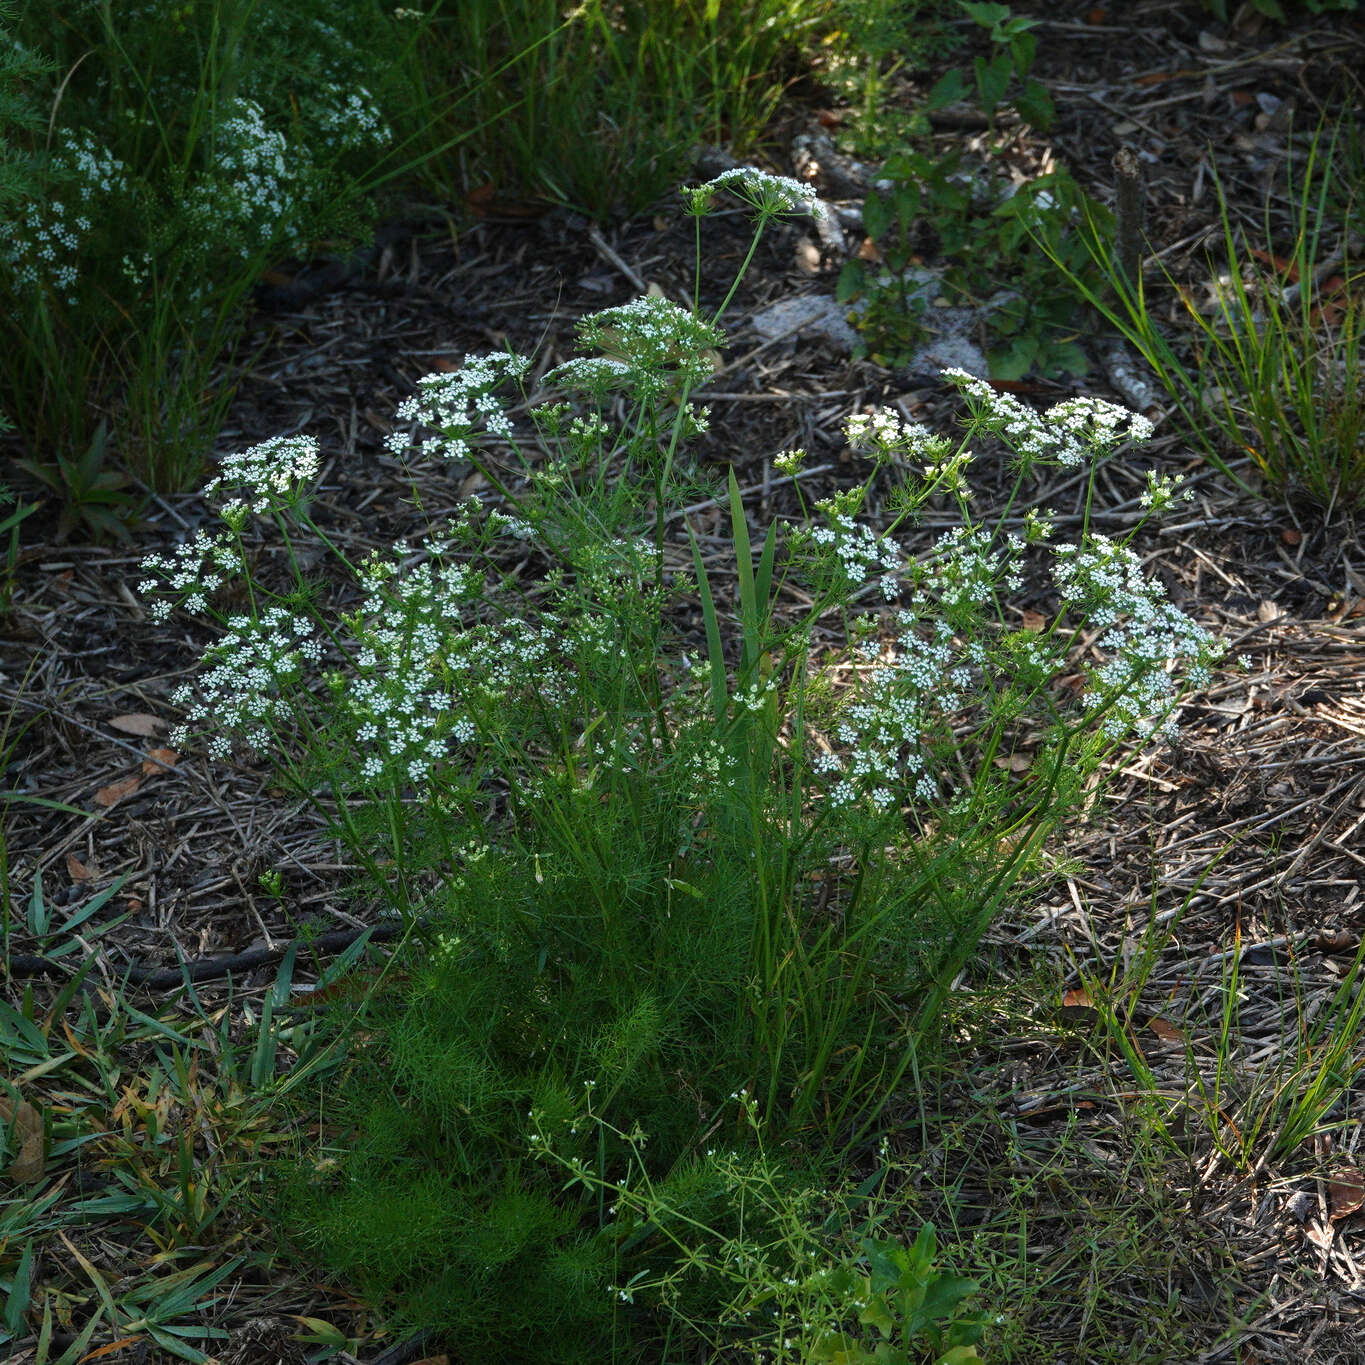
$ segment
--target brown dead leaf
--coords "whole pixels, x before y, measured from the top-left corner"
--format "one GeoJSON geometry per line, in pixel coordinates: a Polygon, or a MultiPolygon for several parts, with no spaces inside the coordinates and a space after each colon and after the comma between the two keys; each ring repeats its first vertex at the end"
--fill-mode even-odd
{"type": "Polygon", "coordinates": [[[551,208],[548,201],[531,200],[502,196],[491,181],[470,190],[465,197],[467,208],[478,218],[518,219],[539,218],[551,208]]]}
{"type": "Polygon", "coordinates": [[[153,737],[167,728],[167,721],[147,713],[128,713],[111,718],[108,723],[110,727],[125,733],[141,737],[153,737]]]}
{"type": "Polygon", "coordinates": [[[1315,325],[1337,326],[1343,319],[1352,301],[1345,278],[1339,275],[1334,275],[1321,283],[1318,295],[1321,302],[1314,305],[1310,313],[1310,321],[1315,325]]]}
{"type": "Polygon", "coordinates": [[[1147,1021],[1147,1026],[1158,1038],[1168,1042],[1183,1042],[1183,1035],[1180,1030],[1159,1016],[1154,1016],[1147,1021]]]}
{"type": "Polygon", "coordinates": [[[1335,1222],[1359,1211],[1365,1204],[1365,1172],[1353,1167],[1340,1167],[1327,1179],[1328,1214],[1331,1221],[1335,1222]]]}
{"type": "Polygon", "coordinates": [[[1074,988],[1066,991],[1063,996],[1059,1015],[1064,1022],[1079,1026],[1090,1026],[1098,1021],[1099,1013],[1087,991],[1082,988],[1074,988]]]}
{"type": "Polygon", "coordinates": [[[1357,939],[1350,931],[1343,929],[1322,929],[1315,934],[1312,941],[1314,947],[1331,954],[1353,952],[1357,945],[1357,939]]]}
{"type": "Polygon", "coordinates": [[[107,808],[113,806],[140,787],[143,779],[141,773],[135,773],[100,789],[95,793],[94,800],[96,804],[107,808]]]}
{"type": "Polygon", "coordinates": [[[151,776],[177,764],[179,756],[178,752],[167,748],[154,748],[149,750],[147,755],[142,764],[142,775],[151,776]]]}
{"type": "Polygon", "coordinates": [[[43,1119],[37,1108],[27,1101],[12,1102],[7,1095],[0,1094],[0,1122],[12,1125],[12,1143],[18,1149],[6,1172],[10,1179],[20,1183],[31,1183],[41,1179],[44,1171],[43,1119]]]}
{"type": "Polygon", "coordinates": [[[132,1336],[126,1336],[113,1341],[81,1357],[82,1364],[112,1355],[122,1351],[129,1346],[143,1341],[141,1334],[132,1336]]]}

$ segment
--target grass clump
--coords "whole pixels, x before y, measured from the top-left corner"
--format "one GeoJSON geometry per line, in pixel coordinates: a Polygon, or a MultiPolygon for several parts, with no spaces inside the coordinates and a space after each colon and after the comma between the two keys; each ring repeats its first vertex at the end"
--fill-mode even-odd
{"type": "Polygon", "coordinates": [[[1149,364],[1175,403],[1183,431],[1220,471],[1249,487],[1230,465],[1249,455],[1264,496],[1304,499],[1322,508],[1352,510],[1365,501],[1365,387],[1362,360],[1365,336],[1357,255],[1361,211],[1352,188],[1360,179],[1361,147],[1351,124],[1314,132],[1301,159],[1288,161],[1285,173],[1292,216],[1289,239],[1273,230],[1268,203],[1261,233],[1250,235],[1234,226],[1221,183],[1214,174],[1221,228],[1218,258],[1209,255],[1207,298],[1178,283],[1162,268],[1177,321],[1192,325],[1188,347],[1173,339],[1161,322],[1157,289],[1149,286],[1134,261],[1121,261],[1108,220],[1090,209],[1071,242],[1052,224],[1039,224],[1036,233],[1057,268],[1149,364]],[[1074,264],[1077,242],[1106,275],[1104,290],[1074,264]]]}
{"type": "MultiPolygon", "coordinates": [[[[688,396],[706,378],[737,280],[711,319],[651,296],[582,320],[583,355],[554,368],[522,406],[501,397],[532,370],[529,357],[486,355],[421,381],[389,448],[481,470],[501,505],[468,499],[446,520],[354,566],[350,599],[330,605],[297,567],[293,547],[314,534],[306,497],[319,457],[308,438],[272,441],[227,461],[211,486],[224,526],[146,561],[154,615],[216,615],[224,631],[175,700],[214,754],[256,749],[328,820],[411,935],[379,986],[316,1023],[319,1050],[284,1086],[327,1116],[318,1144],[285,1174],[281,1216],[295,1243],[381,1301],[403,1330],[431,1327],[468,1350],[546,1361],[645,1359],[696,1345],[701,1324],[720,1325],[744,1348],[787,1360],[801,1338],[751,1302],[790,1303],[780,1285],[811,1283],[811,1260],[863,1267],[908,1314],[933,1274],[927,1241],[909,1258],[846,1240],[860,1195],[826,1176],[831,1157],[867,1148],[887,1107],[934,1049],[952,984],[1003,900],[1039,870],[1039,853],[1118,744],[1171,731],[1180,688],[1204,680],[1220,647],[1167,601],[1127,545],[1091,532],[1057,544],[1047,508],[1030,508],[1015,531],[971,514],[968,441],[994,435],[1012,451],[1018,495],[1040,469],[1075,468],[1093,485],[1098,461],[1147,425],[1109,404],[1074,398],[1039,416],[969,375],[953,374],[973,414],[957,444],[884,410],[851,417],[846,435],[867,462],[868,478],[755,537],[735,479],[716,498],[730,515],[724,556],[674,543],[669,528],[696,487],[686,444],[709,420],[688,396]],[[273,527],[294,570],[268,581],[248,570],[250,544],[273,527]],[[893,525],[878,533],[859,517],[874,478],[896,485],[893,525]],[[914,522],[929,503],[957,508],[963,525],[931,541],[914,541],[914,522]],[[747,1308],[705,1247],[741,1245],[747,1308]],[[1052,607],[1037,629],[1013,621],[1011,606],[1032,582],[1052,607]],[[228,616],[212,604],[229,582],[246,608],[228,616]],[[805,1193],[832,1186],[818,1218],[805,1193]],[[1058,686],[1064,665],[1083,687],[1058,686]]],[[[738,196],[763,226],[811,206],[809,188],[742,167],[685,194],[698,226],[722,192],[738,196]]],[[[903,1332],[972,1349],[946,1281],[932,1313],[903,1332]]],[[[860,1311],[831,1291],[821,1330],[832,1343],[860,1311]]],[[[1152,478],[1146,500],[1155,512],[1176,496],[1173,483],[1152,478]]],[[[774,459],[801,487],[799,450],[774,459]]]]}

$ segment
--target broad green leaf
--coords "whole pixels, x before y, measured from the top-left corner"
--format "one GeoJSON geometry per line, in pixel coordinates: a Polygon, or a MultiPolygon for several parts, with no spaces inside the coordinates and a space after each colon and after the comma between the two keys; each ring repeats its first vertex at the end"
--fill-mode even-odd
{"type": "Polygon", "coordinates": [[[1047,367],[1049,374],[1064,373],[1082,377],[1089,371],[1089,360],[1085,352],[1079,344],[1073,341],[1056,343],[1049,347],[1047,354],[1047,367]]]}
{"type": "Polygon", "coordinates": [[[979,56],[974,61],[974,69],[981,108],[988,117],[992,116],[1003,98],[1013,73],[1011,61],[1007,53],[999,53],[988,62],[979,56]]]}
{"type": "Polygon", "coordinates": [[[964,1277],[940,1273],[928,1284],[921,1310],[934,1319],[950,1319],[962,1301],[977,1293],[980,1287],[978,1282],[964,1277]]]}
{"type": "Polygon", "coordinates": [[[866,234],[874,240],[878,240],[883,237],[891,226],[892,214],[888,201],[880,193],[874,192],[867,196],[863,210],[863,221],[866,234]]]}
{"type": "Polygon", "coordinates": [[[865,270],[863,262],[859,260],[850,260],[844,264],[837,279],[835,291],[836,303],[847,303],[863,291],[865,280],[865,270]]]}
{"type": "Polygon", "coordinates": [[[895,211],[903,230],[908,230],[920,212],[922,195],[918,183],[911,181],[897,186],[893,196],[895,211]]]}
{"type": "Polygon", "coordinates": [[[1032,68],[1036,54],[1037,40],[1035,35],[1026,31],[1021,31],[1010,37],[1009,48],[1013,61],[1015,74],[1021,77],[1025,76],[1032,68]]]}
{"type": "Polygon", "coordinates": [[[1041,82],[1031,78],[1025,84],[1021,92],[1014,97],[1014,105],[1019,114],[1028,124],[1041,131],[1047,130],[1055,120],[1055,107],[1049,92],[1041,82]]]}
{"type": "Polygon", "coordinates": [[[928,113],[945,108],[964,99],[968,92],[967,82],[961,70],[954,68],[941,77],[931,89],[925,101],[924,108],[928,113]]]}
{"type": "Polygon", "coordinates": [[[998,3],[974,3],[969,0],[958,0],[962,8],[975,22],[986,28],[991,28],[1010,19],[1011,10],[1009,6],[998,3]]]}
{"type": "Polygon", "coordinates": [[[1026,335],[1015,338],[1008,347],[988,352],[988,360],[991,377],[1004,380],[1019,380],[1027,374],[1036,360],[1040,344],[1036,337],[1026,335]]]}
{"type": "Polygon", "coordinates": [[[859,1315],[858,1321],[861,1325],[875,1327],[884,1338],[890,1338],[895,1327],[895,1319],[888,1307],[884,1294],[877,1293],[871,1296],[859,1315]]]}

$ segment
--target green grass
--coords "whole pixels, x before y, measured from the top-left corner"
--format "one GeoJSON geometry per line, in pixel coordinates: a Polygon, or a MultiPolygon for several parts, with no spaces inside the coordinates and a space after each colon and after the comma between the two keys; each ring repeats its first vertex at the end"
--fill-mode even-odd
{"type": "Polygon", "coordinates": [[[1040,234],[1045,249],[1084,301],[1094,306],[1154,370],[1178,412],[1181,430],[1223,474],[1268,497],[1308,500],[1327,516],[1337,507],[1350,512],[1365,500],[1365,322],[1360,265],[1352,253],[1362,217],[1353,187],[1360,184],[1360,140],[1349,123],[1319,127],[1286,167],[1291,221],[1287,238],[1272,226],[1269,201],[1262,231],[1251,234],[1234,225],[1218,173],[1213,178],[1221,224],[1220,253],[1208,256],[1208,297],[1174,281],[1162,266],[1163,290],[1142,275],[1130,279],[1115,256],[1109,224],[1089,211],[1075,234],[1105,274],[1108,290],[1100,290],[1068,261],[1055,224],[1040,234]],[[1183,333],[1163,324],[1158,307],[1161,298],[1174,298],[1183,333]],[[1249,487],[1229,466],[1249,455],[1260,483],[1249,487]]]}

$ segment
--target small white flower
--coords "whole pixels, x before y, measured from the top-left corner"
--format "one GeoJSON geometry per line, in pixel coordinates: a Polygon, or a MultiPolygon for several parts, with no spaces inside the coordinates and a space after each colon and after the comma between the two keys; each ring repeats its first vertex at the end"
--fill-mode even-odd
{"type": "Polygon", "coordinates": [[[765,218],[791,213],[809,212],[818,201],[814,186],[784,176],[768,174],[753,167],[741,166],[728,170],[699,186],[684,189],[682,193],[692,214],[704,214],[712,196],[721,191],[728,191],[743,200],[765,218]]]}

